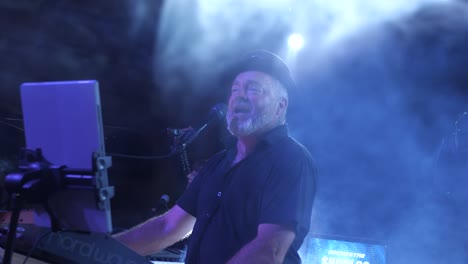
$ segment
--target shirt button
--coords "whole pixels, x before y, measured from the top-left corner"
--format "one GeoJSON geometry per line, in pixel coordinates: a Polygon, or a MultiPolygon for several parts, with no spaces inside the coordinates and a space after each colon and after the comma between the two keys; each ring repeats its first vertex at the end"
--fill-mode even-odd
{"type": "Polygon", "coordinates": [[[223,192],[218,192],[217,195],[219,197],[221,197],[222,193],[223,192]]]}

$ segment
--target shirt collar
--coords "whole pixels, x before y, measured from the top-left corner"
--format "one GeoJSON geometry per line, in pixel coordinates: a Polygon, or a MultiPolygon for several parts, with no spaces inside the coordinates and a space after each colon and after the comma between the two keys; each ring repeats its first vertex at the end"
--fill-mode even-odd
{"type": "MultiPolygon", "coordinates": [[[[286,124],[275,127],[267,132],[260,138],[258,143],[255,148],[254,153],[260,149],[271,146],[278,142],[282,139],[288,136],[288,128],[286,124]]],[[[226,150],[227,160],[231,162],[233,161],[237,152],[237,146],[236,148],[237,139],[231,135],[230,145],[226,145],[226,150]]]]}
{"type": "MultiPolygon", "coordinates": [[[[280,139],[288,136],[288,128],[287,124],[283,124],[283,125],[278,126],[270,130],[260,137],[259,141],[259,145],[271,145],[279,141],[280,139]]],[[[226,142],[225,143],[225,145],[228,149],[231,148],[236,148],[237,138],[231,135],[229,135],[229,137],[222,141],[226,142]]]]}
{"type": "Polygon", "coordinates": [[[267,132],[260,138],[259,143],[262,144],[266,144],[271,145],[277,142],[281,139],[288,136],[288,128],[286,124],[273,128],[272,130],[271,130],[267,132]]]}

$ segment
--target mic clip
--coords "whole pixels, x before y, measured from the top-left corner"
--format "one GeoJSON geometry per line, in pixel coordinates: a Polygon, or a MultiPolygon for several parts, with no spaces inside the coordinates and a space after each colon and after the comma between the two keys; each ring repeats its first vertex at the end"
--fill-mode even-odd
{"type": "Polygon", "coordinates": [[[196,131],[191,127],[187,127],[189,128],[184,128],[180,129],[176,128],[167,128],[167,132],[173,136],[174,138],[173,144],[171,150],[171,155],[175,155],[179,154],[184,151],[187,146],[197,137],[200,132],[201,131],[196,131]]]}
{"type": "Polygon", "coordinates": [[[182,130],[183,129],[173,128],[167,128],[166,130],[168,134],[172,134],[171,135],[176,137],[180,135],[182,130]]]}

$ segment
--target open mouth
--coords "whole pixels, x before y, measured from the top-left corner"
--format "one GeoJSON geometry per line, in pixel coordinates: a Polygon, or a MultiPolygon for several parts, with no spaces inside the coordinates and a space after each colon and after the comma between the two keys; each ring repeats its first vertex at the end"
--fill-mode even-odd
{"type": "Polygon", "coordinates": [[[250,108],[246,106],[245,106],[240,105],[235,107],[233,112],[236,114],[243,114],[250,113],[250,108]]]}

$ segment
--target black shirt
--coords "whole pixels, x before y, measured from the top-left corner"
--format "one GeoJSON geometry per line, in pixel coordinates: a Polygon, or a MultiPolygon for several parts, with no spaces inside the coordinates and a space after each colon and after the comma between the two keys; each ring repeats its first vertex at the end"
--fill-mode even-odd
{"type": "Polygon", "coordinates": [[[194,180],[191,185],[177,203],[185,211],[197,218],[189,243],[186,264],[225,263],[245,245],[256,237],[258,225],[264,223],[276,224],[289,228],[295,232],[296,236],[285,258],[284,263],[301,263],[297,252],[309,230],[312,205],[315,194],[315,167],[311,155],[300,143],[289,137],[287,127],[283,125],[276,128],[265,134],[258,143],[254,151],[236,165],[232,166],[236,153],[235,145],[217,154],[209,160],[205,167],[194,180]]]}

